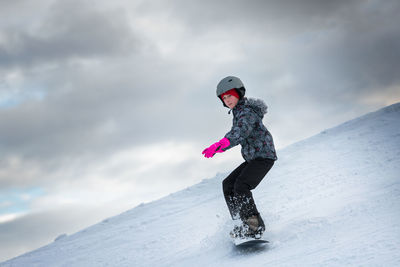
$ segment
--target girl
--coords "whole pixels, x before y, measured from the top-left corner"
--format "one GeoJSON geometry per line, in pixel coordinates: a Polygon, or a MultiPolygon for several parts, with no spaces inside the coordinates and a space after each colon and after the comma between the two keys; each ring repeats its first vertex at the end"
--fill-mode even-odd
{"type": "Polygon", "coordinates": [[[242,146],[241,153],[245,161],[232,172],[223,182],[223,192],[229,210],[233,220],[240,219],[242,223],[234,228],[231,232],[231,236],[235,238],[244,238],[249,237],[256,238],[260,238],[265,229],[265,225],[255,204],[251,191],[257,186],[272,167],[277,158],[272,136],[264,125],[262,120],[267,111],[267,107],[263,101],[258,99],[245,98],[245,87],[238,77],[228,76],[220,81],[217,87],[217,95],[221,100],[224,106],[229,108],[233,113],[233,125],[230,131],[219,141],[204,150],[202,154],[207,158],[213,157],[217,153],[221,153],[239,144],[242,146]]]}

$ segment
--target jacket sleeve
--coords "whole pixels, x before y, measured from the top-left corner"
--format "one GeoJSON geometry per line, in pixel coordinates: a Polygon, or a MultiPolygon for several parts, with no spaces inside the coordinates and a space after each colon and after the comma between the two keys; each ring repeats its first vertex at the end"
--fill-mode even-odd
{"type": "Polygon", "coordinates": [[[230,145],[224,149],[222,150],[227,150],[237,145],[242,143],[248,137],[252,131],[257,120],[257,115],[251,110],[245,110],[239,114],[238,115],[238,120],[234,124],[231,129],[224,137],[229,139],[230,143],[230,145]]]}

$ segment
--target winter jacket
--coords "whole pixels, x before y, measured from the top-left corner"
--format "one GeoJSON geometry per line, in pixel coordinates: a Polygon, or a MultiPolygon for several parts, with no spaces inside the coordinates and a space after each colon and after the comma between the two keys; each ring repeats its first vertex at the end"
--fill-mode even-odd
{"type": "Polygon", "coordinates": [[[266,158],[274,160],[277,160],[273,139],[270,133],[264,125],[262,120],[267,111],[267,107],[263,100],[243,97],[245,98],[240,99],[236,106],[232,109],[233,115],[233,124],[232,129],[224,136],[230,140],[230,145],[223,150],[229,149],[239,144],[242,146],[241,152],[243,157],[246,161],[250,161],[256,158],[266,158]]]}

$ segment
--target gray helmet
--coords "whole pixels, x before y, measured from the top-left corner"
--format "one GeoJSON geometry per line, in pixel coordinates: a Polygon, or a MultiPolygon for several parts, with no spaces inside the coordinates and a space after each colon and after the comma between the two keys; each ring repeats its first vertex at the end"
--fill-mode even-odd
{"type": "Polygon", "coordinates": [[[224,78],[218,83],[216,93],[219,98],[220,98],[220,95],[232,89],[236,89],[241,99],[245,94],[245,88],[242,82],[239,78],[233,76],[229,76],[224,78]]]}

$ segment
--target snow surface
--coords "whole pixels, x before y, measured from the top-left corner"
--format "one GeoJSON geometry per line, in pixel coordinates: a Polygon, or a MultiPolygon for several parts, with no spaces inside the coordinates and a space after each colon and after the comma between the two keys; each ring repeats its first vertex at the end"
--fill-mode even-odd
{"type": "Polygon", "coordinates": [[[400,266],[400,102],[333,128],[279,151],[279,160],[264,180],[254,192],[256,201],[267,225],[266,239],[271,243],[258,249],[237,249],[230,241],[229,234],[232,224],[223,199],[221,181],[228,174],[218,174],[215,178],[207,179],[196,185],[149,204],[143,204],[120,215],[108,219],[72,235],[61,235],[51,244],[0,264],[0,266],[233,266],[400,266]]]}

